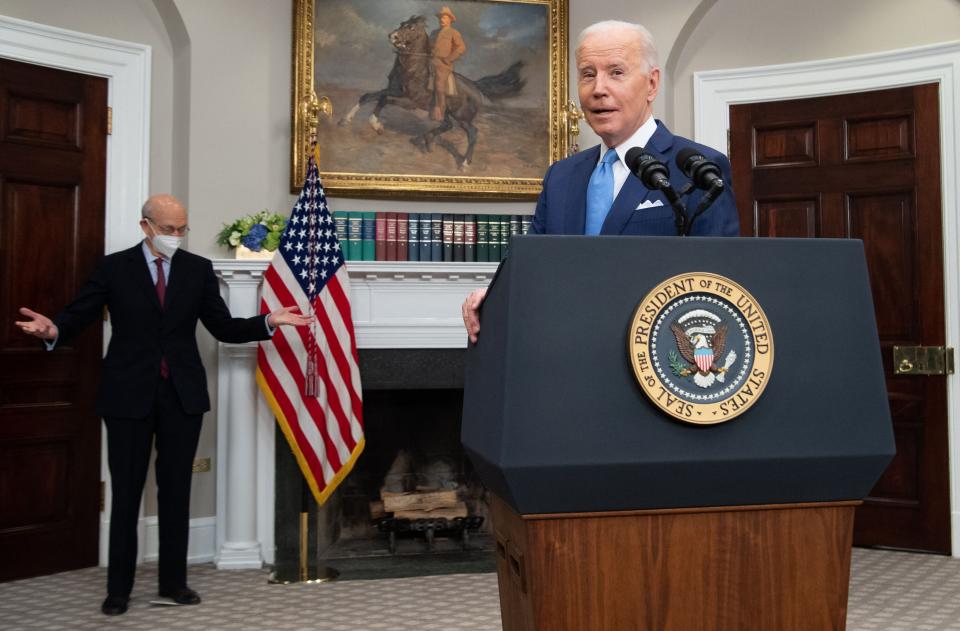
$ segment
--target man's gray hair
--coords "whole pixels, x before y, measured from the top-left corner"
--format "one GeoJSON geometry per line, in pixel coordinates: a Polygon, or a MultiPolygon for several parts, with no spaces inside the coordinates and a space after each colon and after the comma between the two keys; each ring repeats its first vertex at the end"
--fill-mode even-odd
{"type": "Polygon", "coordinates": [[[584,39],[593,34],[604,33],[615,31],[627,31],[636,34],[640,43],[640,54],[642,59],[646,64],[645,73],[659,66],[658,53],[651,33],[641,24],[615,20],[606,20],[589,25],[581,31],[577,39],[576,53],[578,57],[584,39]]]}
{"type": "Polygon", "coordinates": [[[141,217],[154,220],[156,211],[161,208],[173,205],[180,208],[183,208],[181,203],[177,198],[170,194],[164,193],[150,195],[141,208],[141,217]]]}

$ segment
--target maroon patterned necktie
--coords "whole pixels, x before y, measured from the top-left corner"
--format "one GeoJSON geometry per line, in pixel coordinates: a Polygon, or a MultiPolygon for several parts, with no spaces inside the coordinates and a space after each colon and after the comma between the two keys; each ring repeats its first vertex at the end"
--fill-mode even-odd
{"type": "MultiPolygon", "coordinates": [[[[155,263],[157,267],[157,276],[156,289],[161,307],[164,305],[166,288],[166,282],[163,267],[162,258],[155,258],[155,263]]],[[[160,373],[162,378],[166,380],[169,376],[169,369],[165,357],[161,357],[160,373]]]]}

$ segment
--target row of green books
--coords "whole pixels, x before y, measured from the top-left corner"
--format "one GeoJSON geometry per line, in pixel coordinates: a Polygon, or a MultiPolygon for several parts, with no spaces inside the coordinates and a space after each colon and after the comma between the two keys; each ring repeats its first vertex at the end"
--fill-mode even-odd
{"type": "Polygon", "coordinates": [[[532,215],[462,215],[435,213],[358,212],[334,212],[337,234],[346,260],[381,261],[496,262],[506,256],[510,237],[528,232],[532,215]]]}

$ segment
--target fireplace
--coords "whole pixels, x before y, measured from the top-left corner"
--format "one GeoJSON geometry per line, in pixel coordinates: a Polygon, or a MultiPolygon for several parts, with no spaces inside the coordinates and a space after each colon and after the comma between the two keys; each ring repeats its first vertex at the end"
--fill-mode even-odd
{"type": "MultiPolygon", "coordinates": [[[[384,449],[370,443],[416,423],[409,418],[442,419],[446,438],[436,438],[437,448],[454,441],[459,451],[460,398],[462,394],[462,362],[466,339],[460,317],[460,303],[474,288],[488,285],[495,271],[496,263],[352,262],[348,265],[351,285],[351,301],[366,400],[367,446],[356,467],[369,460],[372,471],[393,465],[376,461],[384,449]],[[410,408],[428,401],[426,411],[410,413],[410,408]],[[391,412],[401,410],[400,419],[387,420],[391,412]]],[[[215,462],[217,492],[213,556],[218,568],[253,568],[275,563],[275,552],[290,544],[290,536],[276,529],[281,520],[275,509],[281,505],[299,510],[299,489],[276,482],[289,464],[296,468],[284,439],[277,434],[276,423],[254,384],[257,344],[219,344],[218,352],[216,410],[217,445],[215,462]]],[[[362,506],[375,482],[369,482],[372,472],[355,469],[328,504],[343,507],[311,517],[323,535],[312,546],[352,541],[357,533],[370,527],[361,523],[362,506]],[[341,524],[340,515],[346,510],[347,521],[341,524]]],[[[251,316],[259,311],[259,291],[267,261],[215,260],[214,265],[225,301],[235,316],[251,316]]],[[[473,475],[460,451],[443,457],[458,479],[472,480],[473,475]]],[[[463,493],[470,499],[479,492],[468,490],[463,493]]],[[[407,455],[417,461],[424,455],[407,455]]]]}
{"type": "Polygon", "coordinates": [[[276,516],[277,568],[288,568],[297,563],[299,551],[299,515],[304,506],[310,508],[310,559],[318,555],[335,566],[344,560],[411,555],[492,552],[486,495],[460,443],[464,351],[460,349],[368,349],[359,351],[361,376],[364,388],[365,449],[351,472],[326,504],[318,508],[312,500],[303,503],[303,479],[282,436],[277,435],[276,516]]]}

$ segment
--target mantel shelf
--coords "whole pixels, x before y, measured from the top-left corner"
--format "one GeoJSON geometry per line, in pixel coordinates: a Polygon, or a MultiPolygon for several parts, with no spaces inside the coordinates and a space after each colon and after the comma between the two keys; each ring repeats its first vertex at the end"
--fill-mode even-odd
{"type": "MultiPolygon", "coordinates": [[[[498,266],[499,262],[429,262],[407,261],[348,261],[346,265],[352,282],[384,278],[423,279],[447,279],[470,278],[490,281],[498,266]]],[[[261,274],[270,266],[268,260],[215,259],[212,264],[221,277],[234,275],[238,273],[254,275],[261,274]]]]}
{"type": "MultiPolygon", "coordinates": [[[[487,286],[495,273],[499,263],[387,261],[349,261],[347,265],[351,286],[351,303],[358,348],[465,348],[466,342],[459,307],[466,296],[475,288],[487,286]]],[[[266,260],[217,259],[212,263],[224,286],[224,292],[233,313],[238,316],[256,314],[259,303],[259,285],[269,264],[266,260]]]]}

